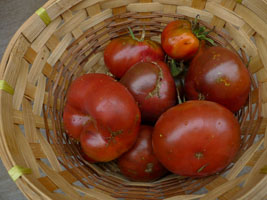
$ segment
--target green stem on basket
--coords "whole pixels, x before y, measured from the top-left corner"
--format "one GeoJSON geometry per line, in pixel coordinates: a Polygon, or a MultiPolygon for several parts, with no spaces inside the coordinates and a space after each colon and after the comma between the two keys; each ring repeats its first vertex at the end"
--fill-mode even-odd
{"type": "Polygon", "coordinates": [[[135,40],[139,42],[143,42],[145,37],[145,27],[143,27],[142,34],[141,33],[141,38],[140,39],[136,38],[131,28],[129,26],[128,28],[129,32],[133,40],[135,40]]]}

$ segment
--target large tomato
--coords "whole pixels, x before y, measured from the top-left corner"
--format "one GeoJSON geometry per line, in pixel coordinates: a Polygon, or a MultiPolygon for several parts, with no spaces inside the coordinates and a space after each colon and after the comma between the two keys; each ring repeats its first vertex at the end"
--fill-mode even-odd
{"type": "Polygon", "coordinates": [[[148,122],[155,122],[161,114],[174,105],[175,105],[177,97],[175,83],[170,73],[168,66],[164,62],[160,61],[153,61],[151,62],[142,62],[135,64],[132,68],[127,71],[120,81],[124,85],[126,86],[135,98],[140,108],[142,116],[142,120],[148,122]]]}
{"type": "Polygon", "coordinates": [[[158,43],[148,39],[138,40],[128,36],[120,37],[112,40],[105,49],[104,54],[104,60],[106,65],[112,74],[117,78],[121,78],[130,67],[139,62],[143,61],[164,60],[164,53],[161,47],[158,43]]]}
{"type": "Polygon", "coordinates": [[[183,60],[187,60],[191,58],[195,55],[198,50],[199,46],[199,41],[195,35],[193,33],[191,29],[191,24],[189,21],[185,20],[177,20],[169,23],[164,29],[161,35],[161,43],[164,50],[168,55],[174,59],[183,60]]]}
{"type": "Polygon", "coordinates": [[[78,140],[80,140],[83,151],[92,159],[96,161],[109,161],[116,158],[128,150],[134,144],[137,137],[139,125],[140,125],[140,111],[133,97],[127,89],[127,88],[109,76],[102,74],[86,74],[75,80],[71,85],[67,95],[67,100],[63,116],[64,125],[67,133],[72,137],[78,140]]]}
{"type": "Polygon", "coordinates": [[[189,70],[186,76],[185,83],[185,89],[188,99],[204,99],[217,102],[225,106],[233,112],[237,111],[246,103],[250,89],[250,84],[251,84],[249,72],[238,55],[227,49],[222,47],[211,47],[207,48],[193,59],[190,65],[189,70]]]}
{"type": "Polygon", "coordinates": [[[153,152],[152,145],[152,139],[153,127],[143,125],[140,128],[139,135],[135,144],[134,147],[124,154],[118,159],[118,165],[121,173],[127,177],[131,180],[138,181],[151,181],[159,178],[164,175],[167,171],[158,160],[153,152]]]}
{"type": "Polygon", "coordinates": [[[234,158],[240,147],[240,129],[239,124],[233,113],[224,107],[216,103],[208,101],[203,101],[193,100],[173,107],[167,111],[160,117],[155,126],[152,139],[154,152],[161,163],[171,172],[184,176],[189,176],[198,177],[210,175],[220,171],[226,167],[234,158]]]}

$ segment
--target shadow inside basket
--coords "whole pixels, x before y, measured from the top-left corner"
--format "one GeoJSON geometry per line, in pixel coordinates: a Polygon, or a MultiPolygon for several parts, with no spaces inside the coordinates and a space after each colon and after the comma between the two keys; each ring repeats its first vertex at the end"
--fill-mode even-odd
{"type": "MultiPolygon", "coordinates": [[[[233,165],[232,163],[220,173],[204,178],[192,178],[169,174],[162,178],[153,182],[132,182],[126,179],[121,175],[117,166],[116,161],[106,163],[92,164],[85,161],[80,153],[80,146],[78,142],[68,137],[64,130],[62,123],[63,110],[66,98],[66,93],[71,82],[80,76],[86,73],[102,73],[109,74],[108,70],[105,66],[102,53],[109,41],[114,38],[128,34],[128,27],[131,27],[137,36],[142,34],[140,33],[145,25],[146,37],[156,41],[160,41],[160,35],[165,25],[174,19],[191,19],[182,15],[157,13],[147,14],[127,13],[116,15],[108,19],[102,24],[93,29],[88,30],[68,47],[66,56],[55,64],[52,74],[47,83],[48,99],[47,105],[43,107],[43,111],[46,125],[46,135],[48,142],[55,145],[59,161],[62,166],[72,174],[83,187],[94,187],[116,198],[139,199],[162,199],[180,194],[205,193],[205,189],[201,189],[219,176],[224,176],[233,165]],[[52,130],[48,128],[48,119],[52,121],[52,130]]],[[[238,154],[235,160],[238,160],[243,154],[258,138],[256,137],[262,121],[261,115],[260,90],[258,90],[258,85],[253,76],[251,76],[252,84],[248,101],[245,107],[238,111],[235,115],[238,119],[241,126],[242,134],[242,144],[238,154]]],[[[226,32],[220,31],[215,28],[208,36],[215,41],[216,45],[223,46],[236,51],[231,44],[232,39],[226,32]]],[[[238,53],[246,65],[250,61],[244,51],[240,49],[238,53]]],[[[208,24],[200,20],[198,22],[209,30],[214,29],[208,24]]]]}

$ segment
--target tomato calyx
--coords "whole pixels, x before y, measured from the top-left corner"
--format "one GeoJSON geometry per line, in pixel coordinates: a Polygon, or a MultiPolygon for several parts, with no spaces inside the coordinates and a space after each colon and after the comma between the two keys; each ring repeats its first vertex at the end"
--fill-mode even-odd
{"type": "Polygon", "coordinates": [[[200,25],[198,21],[198,19],[200,16],[201,15],[197,15],[195,18],[195,19],[192,23],[192,31],[195,36],[200,40],[205,40],[212,44],[214,47],[215,45],[214,41],[210,38],[207,37],[209,33],[213,32],[215,28],[215,25],[212,30],[208,31],[207,30],[205,27],[201,26],[200,25]]]}
{"type": "Polygon", "coordinates": [[[155,88],[150,92],[148,94],[146,97],[146,99],[149,98],[156,97],[156,95],[159,99],[160,97],[160,91],[161,83],[163,79],[163,72],[161,68],[157,62],[152,62],[154,61],[150,62],[157,66],[159,70],[156,82],[155,88]]]}
{"type": "Polygon", "coordinates": [[[200,93],[198,93],[198,100],[205,100],[206,98],[204,94],[200,93]]]}
{"type": "Polygon", "coordinates": [[[151,173],[153,170],[154,164],[152,163],[147,163],[145,171],[147,173],[151,173]]]}
{"type": "Polygon", "coordinates": [[[109,143],[114,142],[115,144],[115,137],[122,134],[123,132],[122,128],[121,130],[113,131],[112,130],[112,129],[108,127],[108,132],[112,135],[106,139],[108,139],[108,144],[111,144],[109,143]]]}
{"type": "Polygon", "coordinates": [[[197,152],[196,154],[195,152],[195,157],[199,160],[204,157],[203,153],[201,152],[197,152]]]}
{"type": "Polygon", "coordinates": [[[145,28],[143,28],[141,36],[139,39],[135,37],[135,36],[131,28],[129,26],[128,28],[129,32],[133,40],[135,40],[139,42],[143,42],[145,37],[145,28]]]}

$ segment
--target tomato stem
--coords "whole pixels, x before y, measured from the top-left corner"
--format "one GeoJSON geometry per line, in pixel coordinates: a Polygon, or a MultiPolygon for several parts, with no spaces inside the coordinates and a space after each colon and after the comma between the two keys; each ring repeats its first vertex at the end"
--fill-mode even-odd
{"type": "Polygon", "coordinates": [[[200,15],[197,15],[192,23],[193,24],[192,27],[192,31],[195,36],[200,40],[205,40],[212,44],[214,47],[215,45],[214,41],[210,38],[207,37],[208,34],[214,31],[215,27],[214,26],[212,30],[207,31],[205,27],[199,25],[198,18],[199,20],[200,15]]]}
{"type": "Polygon", "coordinates": [[[128,28],[129,32],[133,40],[135,40],[139,42],[143,42],[145,37],[145,27],[143,27],[142,33],[140,38],[139,39],[135,37],[135,36],[131,28],[129,26],[128,28]]]}
{"type": "Polygon", "coordinates": [[[204,168],[208,166],[208,164],[206,164],[202,166],[197,170],[197,173],[199,173],[204,170],[204,168]]]}

